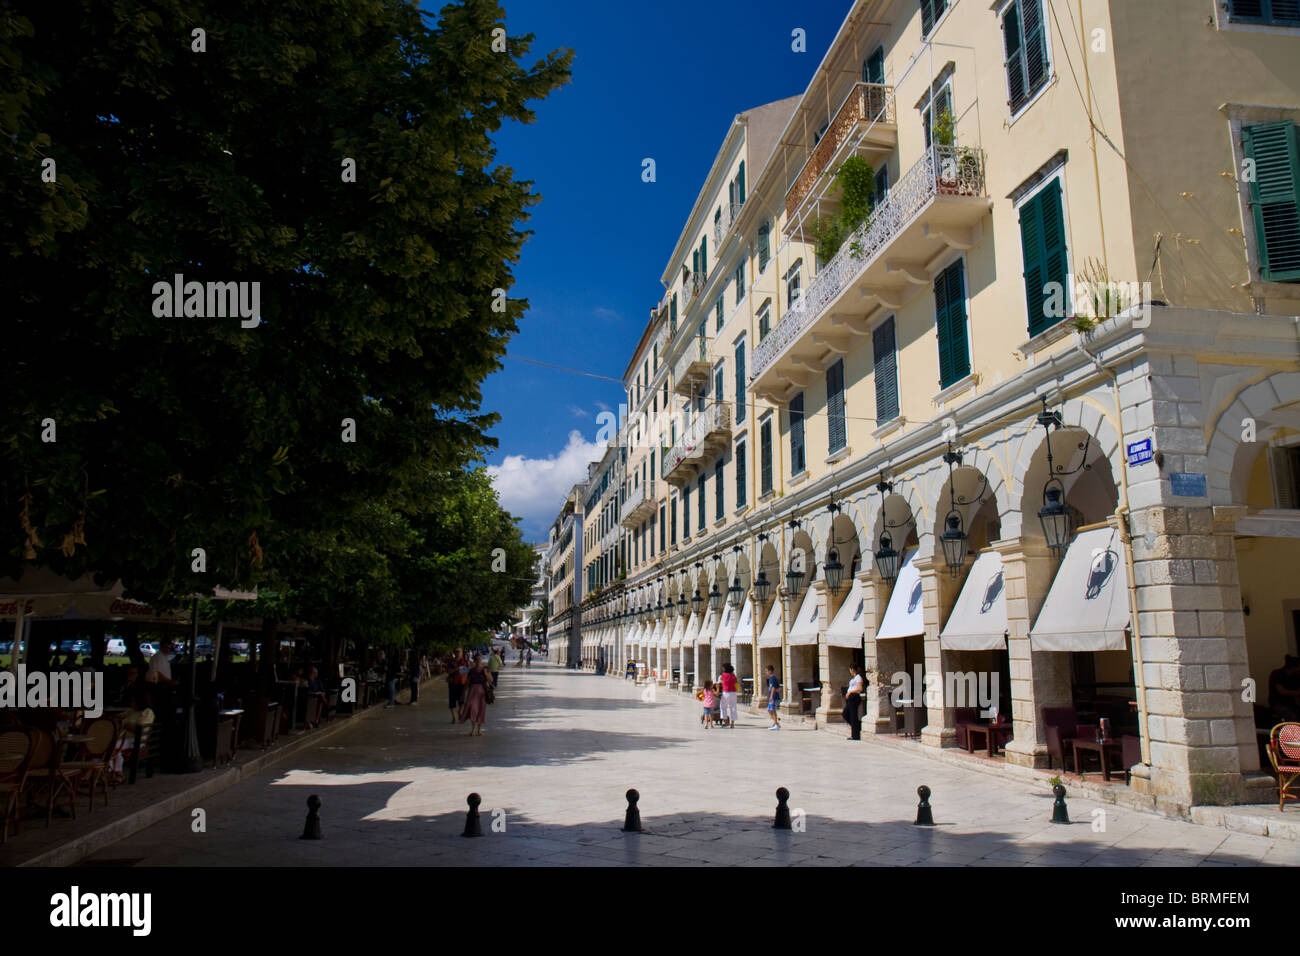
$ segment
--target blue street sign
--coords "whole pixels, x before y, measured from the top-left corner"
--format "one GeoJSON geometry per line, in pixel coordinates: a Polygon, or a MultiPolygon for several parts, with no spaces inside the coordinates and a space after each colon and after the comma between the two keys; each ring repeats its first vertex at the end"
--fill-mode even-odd
{"type": "Polygon", "coordinates": [[[1127,447],[1127,459],[1130,466],[1152,461],[1153,455],[1153,443],[1150,437],[1138,441],[1129,443],[1127,447]]]}
{"type": "Polygon", "coordinates": [[[1170,477],[1172,493],[1177,496],[1190,497],[1207,497],[1207,479],[1205,474],[1193,473],[1171,473],[1170,477]]]}

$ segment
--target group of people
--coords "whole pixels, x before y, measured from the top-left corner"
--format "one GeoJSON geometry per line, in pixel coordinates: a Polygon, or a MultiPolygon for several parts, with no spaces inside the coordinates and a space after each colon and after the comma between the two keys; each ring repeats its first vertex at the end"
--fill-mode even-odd
{"type": "MultiPolygon", "coordinates": [[[[696,695],[702,705],[701,724],[707,729],[719,726],[734,728],[736,724],[738,681],[733,665],[725,662],[719,681],[706,684],[696,695]]],[[[863,669],[856,665],[849,665],[850,681],[844,694],[843,720],[851,727],[850,740],[861,740],[861,707],[867,684],[863,669]]],[[[765,683],[767,688],[766,709],[770,721],[767,730],[779,730],[781,726],[779,712],[783,684],[773,665],[767,665],[765,683]]]]}
{"type": "Polygon", "coordinates": [[[733,729],[736,725],[737,713],[738,679],[732,664],[726,662],[723,666],[719,681],[706,685],[698,696],[704,705],[701,721],[707,730],[717,726],[733,729]]]}
{"type": "Polygon", "coordinates": [[[471,659],[467,658],[463,649],[457,648],[448,662],[447,669],[448,697],[452,724],[470,722],[471,728],[468,735],[481,737],[486,719],[487,705],[494,702],[496,689],[504,661],[499,651],[493,647],[486,662],[481,653],[475,653],[471,659]]]}

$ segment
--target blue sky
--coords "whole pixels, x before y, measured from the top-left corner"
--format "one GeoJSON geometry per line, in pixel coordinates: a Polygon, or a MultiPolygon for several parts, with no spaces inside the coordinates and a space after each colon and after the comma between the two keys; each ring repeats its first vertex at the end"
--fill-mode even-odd
{"type": "Polygon", "coordinates": [[[554,48],[574,49],[573,81],[537,105],[534,124],[505,126],[496,137],[499,162],[513,168],[518,179],[531,179],[543,198],[527,225],[535,234],[524,247],[510,295],[528,298],[530,307],[510,345],[503,369],[485,381],[483,409],[502,415],[494,434],[501,444],[488,458],[503,504],[520,518],[526,538],[542,541],[565,493],[595,454],[596,416],[605,408],[616,411],[623,396],[621,385],[529,364],[522,357],[620,379],[653,306],[664,293],[659,277],[733,116],[743,110],[802,92],[848,10],[848,0],[817,0],[804,4],[764,0],[631,4],[574,0],[504,0],[509,35],[536,34],[528,63],[554,48]],[[642,159],[655,159],[657,182],[641,182],[642,159]],[[791,51],[794,28],[806,30],[807,53],[791,51]]]}

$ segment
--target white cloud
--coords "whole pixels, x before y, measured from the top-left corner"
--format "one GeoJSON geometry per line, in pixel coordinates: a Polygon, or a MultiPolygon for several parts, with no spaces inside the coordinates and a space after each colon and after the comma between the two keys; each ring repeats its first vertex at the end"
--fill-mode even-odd
{"type": "Polygon", "coordinates": [[[575,405],[567,405],[568,409],[575,417],[586,418],[591,417],[591,412],[575,405]]]}
{"type": "Polygon", "coordinates": [[[487,470],[493,482],[502,506],[513,514],[522,518],[525,535],[541,539],[561,507],[564,497],[576,482],[586,478],[588,464],[604,455],[605,445],[586,441],[577,429],[569,433],[567,443],[562,450],[548,458],[531,458],[521,455],[508,455],[500,466],[489,466],[487,470]]]}

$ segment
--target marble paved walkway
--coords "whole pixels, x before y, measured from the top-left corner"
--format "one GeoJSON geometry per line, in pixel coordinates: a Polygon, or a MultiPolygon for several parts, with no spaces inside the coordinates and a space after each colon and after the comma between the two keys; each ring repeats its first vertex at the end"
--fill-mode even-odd
{"type": "Polygon", "coordinates": [[[1071,797],[1069,826],[1050,824],[1052,795],[1032,785],[915,756],[900,749],[795,727],[767,732],[762,719],[742,714],[737,729],[703,730],[694,700],[661,692],[651,703],[628,681],[537,665],[505,669],[484,737],[472,737],[448,719],[445,683],[426,683],[419,706],[400,706],[361,723],[201,803],[207,831],[194,832],[192,811],[174,815],[84,860],[85,864],[257,866],[298,865],[939,865],[1196,866],[1300,864],[1300,842],[1230,832],[1071,797]],[[483,839],[464,840],[465,798],[472,790],[482,794],[483,839]],[[320,795],[323,841],[300,841],[308,795],[320,795]],[[777,786],[789,788],[796,832],[771,829],[777,786]],[[638,788],[645,834],[620,832],[628,787],[638,788]],[[915,827],[916,787],[930,786],[936,828],[915,827]]]}

